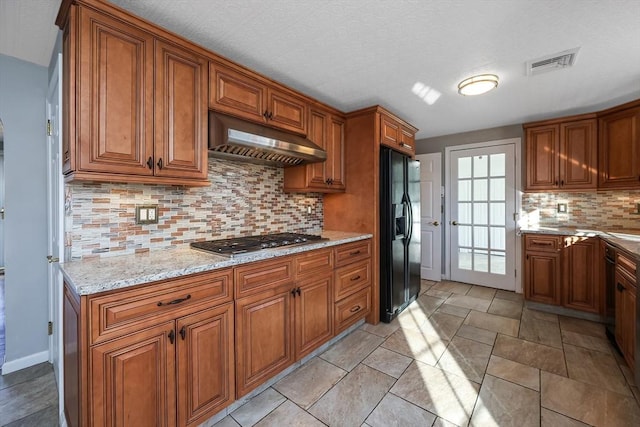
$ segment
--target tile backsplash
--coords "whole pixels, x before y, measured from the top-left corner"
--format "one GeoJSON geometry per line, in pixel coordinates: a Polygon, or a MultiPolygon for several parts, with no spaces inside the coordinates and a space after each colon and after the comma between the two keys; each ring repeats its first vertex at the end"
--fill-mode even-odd
{"type": "Polygon", "coordinates": [[[274,232],[291,231],[318,233],[323,229],[323,199],[320,193],[288,194],[283,192],[284,169],[280,168],[219,159],[209,159],[208,173],[211,186],[198,188],[163,186],[139,184],[75,183],[67,184],[65,190],[65,242],[67,259],[77,259],[118,255],[175,248],[193,241],[225,238],[274,232]],[[135,206],[157,204],[159,209],[159,220],[157,224],[135,225],[135,206]],[[306,213],[309,206],[312,213],[306,213]]]}
{"type": "Polygon", "coordinates": [[[521,222],[522,226],[552,226],[587,227],[614,229],[640,229],[640,214],[636,214],[636,204],[640,202],[640,190],[608,190],[595,192],[537,193],[524,193],[522,199],[522,209],[521,222]],[[558,203],[567,203],[567,213],[557,213],[557,207],[558,203]]]}

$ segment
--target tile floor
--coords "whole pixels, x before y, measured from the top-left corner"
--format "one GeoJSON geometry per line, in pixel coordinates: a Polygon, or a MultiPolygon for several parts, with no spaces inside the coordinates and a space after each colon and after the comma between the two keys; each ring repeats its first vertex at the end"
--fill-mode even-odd
{"type": "Polygon", "coordinates": [[[526,309],[521,296],[510,292],[453,282],[423,282],[420,298],[390,324],[364,325],[218,422],[215,427],[284,426],[486,426],[640,426],[640,394],[625,363],[607,342],[602,324],[526,309]]]}
{"type": "Polygon", "coordinates": [[[0,375],[0,426],[19,427],[53,427],[58,426],[57,414],[58,410],[58,393],[52,365],[48,363],[42,363],[4,376],[0,375]]]}

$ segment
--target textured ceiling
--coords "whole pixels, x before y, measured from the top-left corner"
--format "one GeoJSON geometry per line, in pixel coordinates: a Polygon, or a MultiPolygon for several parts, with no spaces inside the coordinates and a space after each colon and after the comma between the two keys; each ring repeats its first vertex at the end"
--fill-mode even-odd
{"type": "MultiPolygon", "coordinates": [[[[595,110],[640,97],[640,0],[634,0],[354,0],[188,0],[114,0],[116,4],[225,56],[346,112],[375,104],[381,104],[420,128],[419,138],[455,133],[595,110]],[[532,76],[526,76],[525,61],[577,47],[581,48],[574,67],[532,76]],[[490,72],[500,75],[500,85],[496,90],[480,97],[462,97],[457,92],[457,83],[471,74],[490,72]],[[416,83],[440,93],[440,97],[431,106],[412,91],[416,83]]],[[[8,5],[41,5],[43,0],[0,0],[1,26],[25,28],[22,23],[27,13],[17,20],[4,16],[8,5]]],[[[51,37],[36,43],[24,43],[25,51],[52,45],[51,37]]],[[[4,45],[5,29],[1,28],[0,52],[22,57],[19,53],[6,53],[4,45]]],[[[55,11],[49,14],[53,22],[59,1],[53,0],[55,11]]],[[[12,45],[18,45],[22,36],[15,36],[12,45]]]]}

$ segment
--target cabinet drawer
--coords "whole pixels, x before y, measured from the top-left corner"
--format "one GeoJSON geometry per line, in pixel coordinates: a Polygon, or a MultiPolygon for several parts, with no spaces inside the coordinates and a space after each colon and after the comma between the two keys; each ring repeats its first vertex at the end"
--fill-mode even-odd
{"type": "Polygon", "coordinates": [[[292,283],[294,278],[293,257],[285,257],[272,260],[250,263],[244,266],[238,267],[234,270],[234,280],[235,284],[236,298],[240,298],[268,288],[273,288],[292,283]]]}
{"type": "Polygon", "coordinates": [[[635,285],[636,271],[637,268],[635,260],[632,259],[617,251],[616,256],[616,268],[620,270],[628,276],[630,280],[632,280],[635,285]]]}
{"type": "Polygon", "coordinates": [[[559,250],[562,246],[563,237],[559,236],[541,235],[533,234],[526,234],[525,237],[525,250],[548,252],[555,252],[559,250]]]}
{"type": "Polygon", "coordinates": [[[365,316],[371,311],[371,287],[367,287],[335,304],[335,331],[336,335],[365,316]]]}
{"type": "Polygon", "coordinates": [[[371,260],[365,260],[336,269],[335,276],[335,299],[336,301],[344,297],[365,286],[369,286],[371,282],[371,260]]]}
{"type": "Polygon", "coordinates": [[[295,272],[296,276],[300,276],[308,274],[321,272],[333,269],[333,251],[330,249],[323,249],[319,250],[316,250],[296,255],[295,260],[295,272]]]}
{"type": "Polygon", "coordinates": [[[371,256],[371,239],[366,239],[368,240],[359,241],[339,246],[335,250],[335,260],[336,267],[340,267],[356,261],[368,258],[371,256]]]}
{"type": "Polygon", "coordinates": [[[185,314],[233,300],[231,281],[231,269],[221,271],[193,275],[177,279],[165,281],[135,289],[112,292],[106,295],[90,298],[89,328],[91,336],[91,344],[102,342],[166,320],[175,319],[177,310],[185,314]]]}

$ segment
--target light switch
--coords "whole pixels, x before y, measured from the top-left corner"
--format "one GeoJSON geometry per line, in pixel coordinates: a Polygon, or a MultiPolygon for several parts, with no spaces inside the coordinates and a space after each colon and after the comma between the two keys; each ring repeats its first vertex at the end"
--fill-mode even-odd
{"type": "Polygon", "coordinates": [[[557,206],[557,212],[560,213],[567,213],[567,204],[565,203],[558,203],[557,206]]]}
{"type": "Polygon", "coordinates": [[[136,224],[154,224],[158,223],[158,205],[140,205],[136,207],[136,224]]]}

